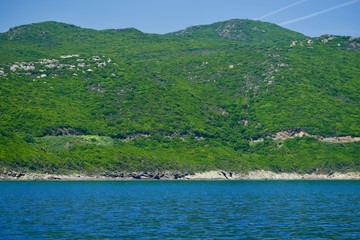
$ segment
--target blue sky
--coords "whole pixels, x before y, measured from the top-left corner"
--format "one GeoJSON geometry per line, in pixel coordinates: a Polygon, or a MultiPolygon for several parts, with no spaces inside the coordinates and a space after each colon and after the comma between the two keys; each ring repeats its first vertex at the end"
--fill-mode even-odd
{"type": "Polygon", "coordinates": [[[51,20],[74,24],[78,26],[95,29],[108,29],[134,27],[144,32],[151,33],[166,33],[180,30],[189,26],[205,24],[237,18],[242,19],[258,19],[262,21],[275,23],[310,36],[318,36],[325,34],[347,35],[360,37],[360,0],[0,0],[0,32],[6,32],[11,27],[32,23],[51,20]]]}

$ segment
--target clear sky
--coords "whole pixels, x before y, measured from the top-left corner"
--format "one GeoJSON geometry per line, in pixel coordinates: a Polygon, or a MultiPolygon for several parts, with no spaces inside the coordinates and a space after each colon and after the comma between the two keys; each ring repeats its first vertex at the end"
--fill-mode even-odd
{"type": "Polygon", "coordinates": [[[312,36],[318,36],[326,34],[346,35],[360,37],[360,0],[0,0],[0,32],[6,32],[12,27],[32,23],[52,20],[76,25],[82,27],[97,29],[112,29],[134,27],[146,33],[165,33],[177,31],[193,25],[207,24],[236,18],[243,19],[255,19],[275,23],[287,28],[312,36]]]}

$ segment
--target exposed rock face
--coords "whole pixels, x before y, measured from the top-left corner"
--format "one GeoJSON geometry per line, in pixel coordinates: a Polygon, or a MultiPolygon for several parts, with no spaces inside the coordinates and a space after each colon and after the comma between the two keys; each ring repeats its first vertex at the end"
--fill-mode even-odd
{"type": "Polygon", "coordinates": [[[287,130],[289,131],[278,132],[273,139],[276,140],[285,140],[290,138],[301,137],[311,136],[311,135],[305,132],[300,130],[301,131],[293,130],[287,130]]]}
{"type": "Polygon", "coordinates": [[[138,173],[105,173],[98,175],[86,175],[82,174],[68,175],[42,174],[38,173],[25,173],[12,171],[7,173],[0,174],[0,180],[68,180],[75,181],[98,180],[360,180],[360,172],[338,173],[340,172],[320,173],[303,174],[295,173],[278,173],[262,170],[251,171],[247,173],[236,173],[219,170],[217,171],[212,171],[200,173],[197,173],[190,175],[186,173],[173,172],[155,173],[140,172],[138,173]]]}
{"type": "MultiPolygon", "coordinates": [[[[186,179],[195,180],[199,179],[216,180],[222,180],[229,179],[231,178],[227,177],[231,175],[227,173],[223,171],[208,171],[210,172],[198,173],[193,174],[195,175],[190,175],[186,177],[186,179]]],[[[230,174],[232,175],[234,174],[230,174]]]]}
{"type": "Polygon", "coordinates": [[[17,71],[17,69],[24,70],[24,71],[28,71],[35,70],[35,67],[32,62],[22,62],[20,63],[16,63],[11,66],[10,65],[10,70],[13,72],[17,71]]]}
{"type": "Polygon", "coordinates": [[[72,55],[64,55],[59,57],[59,59],[39,59],[38,61],[30,62],[16,62],[9,65],[3,63],[0,68],[0,76],[4,76],[8,73],[13,72],[29,76],[37,74],[37,70],[44,73],[40,76],[37,77],[40,78],[47,76],[56,76],[57,73],[54,73],[54,70],[62,69],[64,75],[70,72],[66,71],[66,70],[82,72],[82,69],[78,69],[88,66],[92,66],[94,68],[88,68],[87,72],[93,72],[95,68],[104,68],[108,66],[105,61],[109,63],[113,60],[109,58],[106,60],[101,57],[97,56],[93,56],[89,58],[76,58],[80,56],[79,54],[74,54],[72,55]]]}
{"type": "MultiPolygon", "coordinates": [[[[312,137],[318,140],[323,142],[334,143],[345,143],[358,142],[360,141],[360,137],[345,136],[337,137],[325,137],[316,135],[312,135],[302,130],[289,130],[285,131],[279,132],[272,136],[271,138],[276,141],[282,141],[293,138],[298,137],[312,137]]],[[[254,142],[261,142],[265,139],[262,138],[260,139],[256,139],[252,141],[254,142]]]]}
{"type": "Polygon", "coordinates": [[[356,142],[360,141],[360,137],[353,137],[349,136],[345,136],[343,137],[334,137],[322,138],[318,139],[324,142],[337,143],[343,143],[356,142]]]}
{"type": "Polygon", "coordinates": [[[3,173],[3,175],[6,177],[10,178],[19,179],[24,176],[25,176],[25,173],[15,171],[11,171],[7,172],[4,168],[3,173]]]}
{"type": "Polygon", "coordinates": [[[77,57],[81,56],[78,54],[72,54],[74,55],[63,55],[59,57],[63,59],[77,57]]]}
{"type": "Polygon", "coordinates": [[[257,171],[253,171],[248,173],[248,179],[259,180],[320,180],[324,179],[331,180],[354,179],[360,179],[360,172],[338,173],[330,172],[332,173],[327,174],[323,174],[313,173],[309,174],[287,173],[277,173],[269,171],[259,170],[257,171]]]}
{"type": "Polygon", "coordinates": [[[137,172],[133,173],[108,173],[100,174],[99,176],[100,178],[121,179],[129,180],[133,179],[138,180],[144,179],[143,180],[149,179],[147,180],[168,180],[185,179],[185,177],[189,174],[184,173],[172,172],[160,172],[156,173],[140,172],[137,172]]]}

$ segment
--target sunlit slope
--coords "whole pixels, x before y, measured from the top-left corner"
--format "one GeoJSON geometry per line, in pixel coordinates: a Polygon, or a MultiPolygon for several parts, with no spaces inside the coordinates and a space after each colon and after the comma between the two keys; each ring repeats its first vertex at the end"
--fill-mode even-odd
{"type": "Polygon", "coordinates": [[[55,22],[47,22],[16,27],[0,35],[0,100],[1,148],[0,157],[3,166],[34,169],[102,171],[107,169],[125,171],[133,169],[167,170],[208,169],[226,168],[241,170],[264,168],[280,171],[311,171],[315,169],[357,169],[359,165],[358,153],[359,143],[323,143],[311,137],[291,139],[281,143],[273,139],[276,133],[285,131],[304,132],[309,136],[325,137],[360,136],[360,114],[359,103],[360,91],[359,40],[350,37],[330,36],[311,38],[269,23],[247,20],[231,20],[209,25],[191,27],[179,32],[161,35],[143,33],[135,29],[108,30],[98,31],[55,22]],[[104,137],[113,144],[99,144],[98,136],[104,137]],[[85,136],[93,136],[87,140],[80,140],[85,136]]]}

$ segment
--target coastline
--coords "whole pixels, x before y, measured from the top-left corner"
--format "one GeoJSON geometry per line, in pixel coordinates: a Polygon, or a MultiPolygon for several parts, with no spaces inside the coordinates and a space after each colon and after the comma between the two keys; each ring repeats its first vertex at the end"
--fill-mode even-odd
{"type": "Polygon", "coordinates": [[[118,181],[141,180],[226,180],[294,180],[360,180],[360,172],[350,172],[344,173],[336,172],[332,172],[328,174],[318,173],[305,174],[293,173],[278,173],[262,170],[249,171],[248,173],[240,173],[228,172],[220,170],[215,171],[211,171],[200,173],[191,174],[175,172],[149,173],[145,172],[127,173],[107,173],[90,175],[86,174],[66,174],[68,175],[27,172],[11,172],[0,174],[0,181],[118,181]]]}

